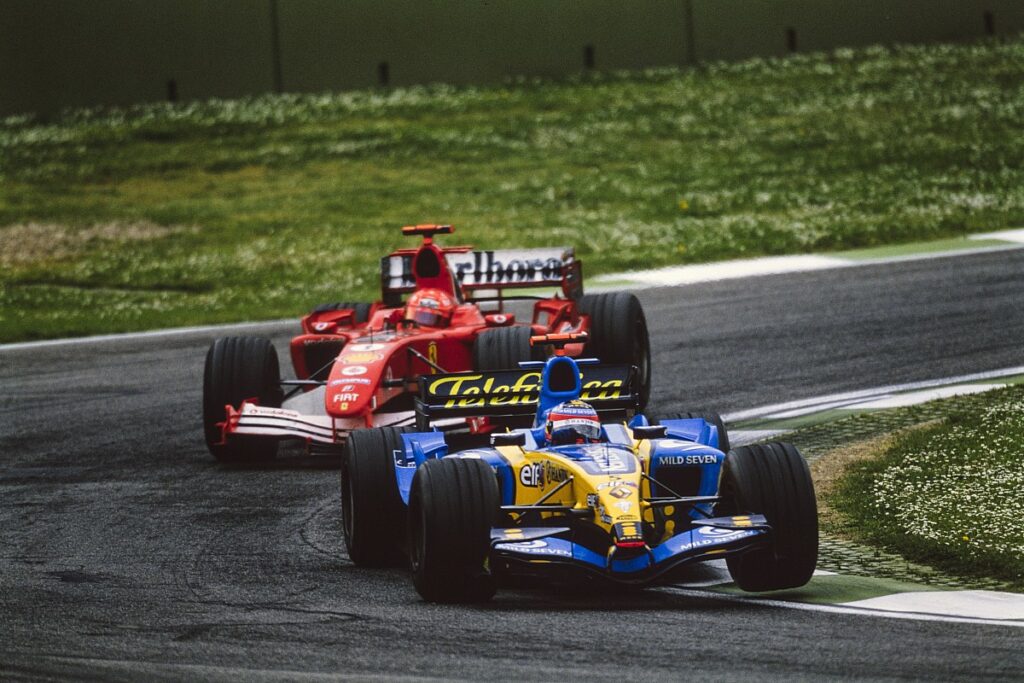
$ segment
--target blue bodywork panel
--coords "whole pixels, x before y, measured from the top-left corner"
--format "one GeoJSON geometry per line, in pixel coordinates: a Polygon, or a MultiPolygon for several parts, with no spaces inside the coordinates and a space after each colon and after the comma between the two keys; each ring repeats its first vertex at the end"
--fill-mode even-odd
{"type": "Polygon", "coordinates": [[[637,472],[639,463],[630,447],[612,443],[589,443],[585,444],[555,446],[545,449],[549,452],[556,452],[563,457],[577,464],[588,474],[599,475],[606,475],[629,474],[637,472]]]}
{"type": "Polygon", "coordinates": [[[448,455],[448,448],[442,432],[423,432],[402,435],[403,451],[394,451],[396,480],[402,500],[407,506],[413,477],[417,468],[429,459],[438,458],[448,455]]]}
{"type": "Polygon", "coordinates": [[[718,430],[714,425],[701,418],[690,418],[686,419],[673,419],[663,420],[659,423],[667,428],[667,436],[710,446],[718,450],[719,444],[718,430]]]}
{"type": "MultiPolygon", "coordinates": [[[[441,458],[450,454],[442,432],[434,432],[408,433],[402,435],[404,451],[395,453],[396,479],[402,501],[408,506],[413,477],[417,468],[429,459],[441,458]]],[[[510,504],[514,498],[514,478],[511,466],[502,458],[496,449],[487,447],[458,452],[455,456],[466,458],[478,458],[490,465],[497,475],[503,504],[510,504]]]]}
{"type": "MultiPolygon", "coordinates": [[[[699,466],[701,469],[700,488],[695,494],[699,496],[717,496],[720,476],[725,454],[718,450],[718,435],[716,427],[700,418],[692,419],[664,420],[661,424],[667,427],[667,437],[652,440],[649,473],[653,480],[658,480],[660,474],[667,469],[678,467],[692,467],[699,466]]],[[[701,519],[711,514],[711,505],[701,504],[694,507],[690,514],[693,519],[701,519]]],[[[670,495],[664,491],[660,495],[670,495]]]]}
{"type": "Polygon", "coordinates": [[[554,356],[545,362],[541,380],[541,386],[537,410],[534,422],[534,429],[543,428],[547,420],[547,416],[551,410],[563,402],[576,399],[581,395],[582,389],[578,367],[575,361],[567,357],[561,356],[554,356]],[[574,386],[570,389],[562,391],[556,391],[551,388],[550,378],[553,372],[558,372],[560,366],[569,365],[568,371],[575,379],[574,386]]]}
{"type": "Polygon", "coordinates": [[[523,541],[515,541],[499,539],[493,545],[494,550],[501,554],[529,562],[541,559],[559,560],[572,563],[578,563],[613,577],[617,575],[624,578],[657,569],[661,566],[673,566],[689,559],[694,559],[715,550],[745,547],[767,538],[770,531],[763,515],[750,515],[749,520],[750,527],[736,529],[730,518],[706,519],[703,524],[670,538],[660,545],[652,547],[650,553],[636,555],[628,559],[618,560],[613,556],[610,563],[606,557],[564,538],[534,535],[523,541]]]}

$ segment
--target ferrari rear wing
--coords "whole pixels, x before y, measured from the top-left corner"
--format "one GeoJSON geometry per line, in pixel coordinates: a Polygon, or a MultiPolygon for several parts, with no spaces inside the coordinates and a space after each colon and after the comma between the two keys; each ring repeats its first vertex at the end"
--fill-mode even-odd
{"type": "MultiPolygon", "coordinates": [[[[560,286],[566,297],[575,299],[582,295],[582,263],[575,259],[574,250],[566,247],[483,251],[472,251],[465,247],[444,248],[445,257],[449,268],[464,292],[471,296],[474,290],[500,290],[514,288],[560,286]]],[[[381,258],[382,290],[385,298],[415,291],[413,261],[416,249],[400,250],[381,258]]]]}
{"type": "MultiPolygon", "coordinates": [[[[519,369],[485,372],[463,372],[422,376],[420,380],[420,394],[415,401],[418,422],[454,417],[534,417],[540,396],[543,362],[532,362],[519,369]]],[[[579,398],[590,403],[600,414],[624,413],[637,409],[639,402],[636,367],[626,365],[587,365],[580,366],[582,392],[579,398]]]]}

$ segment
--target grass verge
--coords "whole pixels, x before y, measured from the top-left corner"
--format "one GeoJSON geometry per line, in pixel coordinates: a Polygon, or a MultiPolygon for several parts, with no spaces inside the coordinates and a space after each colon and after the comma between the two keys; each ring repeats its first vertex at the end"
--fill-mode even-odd
{"type": "MultiPolygon", "coordinates": [[[[879,549],[866,562],[899,573],[898,557],[976,582],[994,581],[1009,589],[1024,590],[1024,521],[1018,512],[1024,475],[1024,386],[1008,388],[888,413],[890,425],[898,428],[891,434],[860,434],[867,437],[838,444],[812,463],[820,504],[822,528],[827,537],[865,544],[879,549]]],[[[874,417],[865,416],[849,420],[870,424],[874,417]]],[[[846,561],[859,562],[848,545],[846,561]]],[[[934,581],[928,572],[917,571],[918,578],[934,581]]]]}
{"type": "Polygon", "coordinates": [[[1019,77],[1024,39],[1003,42],[850,50],[700,67],[598,75],[563,82],[523,81],[483,88],[437,86],[318,95],[284,95],[100,111],[71,111],[52,123],[19,116],[0,122],[0,232],[6,257],[0,275],[0,341],[296,315],[321,300],[368,299],[376,295],[378,258],[402,242],[396,227],[412,222],[454,222],[462,239],[486,247],[575,244],[590,274],[736,257],[860,248],[952,237],[1024,223],[1024,83],[1019,77]],[[124,236],[108,226],[153,226],[124,236]]]}

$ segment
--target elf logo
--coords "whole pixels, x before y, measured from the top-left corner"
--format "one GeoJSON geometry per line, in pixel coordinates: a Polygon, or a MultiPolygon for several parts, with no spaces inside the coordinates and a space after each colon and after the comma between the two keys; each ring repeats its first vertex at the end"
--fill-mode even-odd
{"type": "Polygon", "coordinates": [[[540,464],[525,464],[520,471],[519,478],[521,485],[529,487],[536,487],[543,486],[543,470],[540,464]]]}
{"type": "Polygon", "coordinates": [[[519,474],[519,480],[522,485],[528,487],[538,487],[543,488],[548,484],[560,483],[564,481],[568,478],[569,474],[566,470],[555,466],[546,461],[542,463],[530,463],[523,466],[519,474]]]}

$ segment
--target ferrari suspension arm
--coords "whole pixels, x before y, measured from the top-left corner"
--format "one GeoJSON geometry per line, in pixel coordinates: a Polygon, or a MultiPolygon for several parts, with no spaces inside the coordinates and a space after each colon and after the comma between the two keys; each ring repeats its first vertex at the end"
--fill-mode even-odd
{"type": "Polygon", "coordinates": [[[299,393],[303,387],[312,386],[314,387],[327,385],[325,381],[311,380],[285,380],[283,379],[278,382],[282,387],[287,386],[296,387],[283,396],[283,400],[286,400],[299,393]]]}

